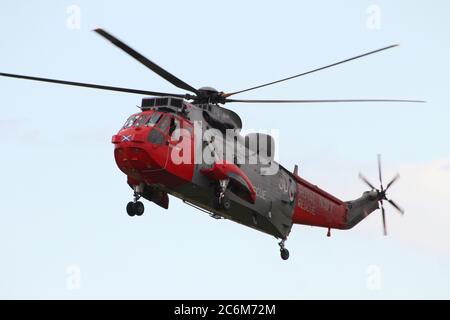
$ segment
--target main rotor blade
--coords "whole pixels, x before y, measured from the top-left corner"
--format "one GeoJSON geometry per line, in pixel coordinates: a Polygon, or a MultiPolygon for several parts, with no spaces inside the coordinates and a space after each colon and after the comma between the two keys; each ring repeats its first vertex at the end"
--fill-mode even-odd
{"type": "Polygon", "coordinates": [[[225,93],[225,97],[228,97],[237,94],[253,90],[267,86],[285,81],[306,75],[319,71],[339,65],[344,63],[364,57],[373,54],[389,49],[399,46],[396,43],[395,45],[391,45],[380,49],[365,53],[351,58],[347,59],[322,67],[305,72],[292,76],[275,81],[256,86],[246,89],[226,94],[225,93]]]}
{"type": "Polygon", "coordinates": [[[22,75],[5,73],[0,73],[0,76],[30,80],[60,84],[98,89],[112,91],[124,92],[129,93],[145,95],[164,96],[174,96],[183,98],[187,97],[185,95],[166,93],[149,91],[145,90],[126,88],[109,86],[94,84],[85,83],[60,80],[47,78],[43,78],[31,76],[22,75]]]}
{"type": "Polygon", "coordinates": [[[115,37],[104,30],[100,28],[93,30],[97,33],[106,39],[110,41],[110,42],[124,51],[140,62],[148,68],[163,78],[179,88],[192,92],[198,95],[199,93],[197,90],[185,82],[173,75],[145,57],[130,47],[120,40],[115,37]]]}
{"type": "Polygon", "coordinates": [[[373,184],[369,182],[367,178],[365,178],[360,172],[358,176],[363,182],[364,182],[373,190],[377,189],[373,186],[373,184]]]}
{"type": "Polygon", "coordinates": [[[395,177],[394,175],[394,177],[387,185],[385,190],[387,191],[391,186],[393,183],[397,181],[400,177],[399,173],[398,175],[397,173],[395,177]]]}
{"type": "Polygon", "coordinates": [[[303,103],[301,104],[308,103],[345,103],[364,102],[362,103],[371,102],[391,102],[412,103],[425,103],[425,101],[419,100],[408,100],[386,99],[341,99],[319,100],[261,100],[255,99],[257,100],[241,99],[226,99],[225,102],[227,103],[231,102],[250,103],[303,103]]]}
{"type": "Polygon", "coordinates": [[[379,178],[380,186],[380,190],[382,191],[384,190],[382,180],[382,176],[381,159],[381,154],[378,154],[377,156],[378,168],[379,178]]]}
{"type": "Polygon", "coordinates": [[[403,209],[399,206],[392,200],[389,199],[388,202],[397,210],[403,215],[405,213],[404,209],[403,209]]]}

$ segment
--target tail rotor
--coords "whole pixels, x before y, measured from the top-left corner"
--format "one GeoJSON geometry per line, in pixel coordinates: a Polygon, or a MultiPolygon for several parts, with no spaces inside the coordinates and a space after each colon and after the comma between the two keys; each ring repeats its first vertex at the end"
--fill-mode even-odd
{"type": "Polygon", "coordinates": [[[393,207],[401,214],[403,215],[404,211],[397,203],[392,200],[387,198],[386,193],[391,186],[401,177],[397,173],[388,183],[385,188],[383,187],[382,172],[381,159],[381,155],[378,155],[377,159],[378,161],[378,171],[380,187],[379,189],[375,188],[373,184],[365,177],[359,172],[359,178],[372,190],[377,192],[377,198],[380,204],[382,215],[383,232],[385,236],[387,235],[386,218],[384,204],[384,200],[386,201],[393,207]]]}

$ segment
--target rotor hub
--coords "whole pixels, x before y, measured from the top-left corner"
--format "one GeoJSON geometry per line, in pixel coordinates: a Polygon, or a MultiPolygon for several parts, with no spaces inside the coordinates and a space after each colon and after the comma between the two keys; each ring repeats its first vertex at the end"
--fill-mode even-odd
{"type": "Polygon", "coordinates": [[[200,104],[209,103],[215,104],[220,103],[224,104],[225,102],[225,97],[223,96],[223,92],[220,92],[216,89],[212,87],[206,86],[205,86],[198,89],[199,95],[198,95],[194,98],[195,102],[200,104]]]}
{"type": "Polygon", "coordinates": [[[208,95],[215,95],[219,94],[218,90],[212,87],[206,86],[200,88],[197,90],[203,94],[208,95]]]}

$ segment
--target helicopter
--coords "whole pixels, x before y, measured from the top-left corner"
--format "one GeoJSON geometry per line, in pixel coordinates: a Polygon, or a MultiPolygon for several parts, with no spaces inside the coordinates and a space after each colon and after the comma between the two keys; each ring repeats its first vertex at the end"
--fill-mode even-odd
{"type": "Polygon", "coordinates": [[[387,197],[387,191],[399,178],[398,174],[384,186],[382,177],[381,156],[378,154],[378,188],[360,173],[359,177],[370,189],[354,200],[343,201],[299,176],[297,164],[292,171],[275,162],[275,139],[268,134],[258,133],[241,134],[242,120],[235,112],[222,106],[228,103],[340,103],[385,102],[419,103],[425,101],[415,100],[381,99],[302,100],[261,100],[235,99],[230,97],[310,74],[396,47],[392,45],[289,77],[241,90],[227,93],[208,87],[195,88],[150,60],[105,30],[98,27],[95,32],[173,85],[190,93],[177,94],[53,79],[0,72],[0,76],[143,95],[139,112],[131,115],[117,133],[112,136],[115,161],[118,167],[126,176],[128,184],[132,190],[132,200],[126,206],[126,213],[132,217],[142,216],[146,208],[140,199],[145,199],[165,209],[169,209],[169,195],[179,198],[185,203],[208,214],[214,219],[228,219],[272,236],[279,240],[280,257],[286,261],[290,256],[285,244],[294,224],[322,227],[328,229],[327,236],[331,236],[331,229],[347,230],[352,228],[374,211],[381,208],[383,234],[387,235],[384,201],[388,203],[402,215],[405,211],[395,202],[387,197]]]}

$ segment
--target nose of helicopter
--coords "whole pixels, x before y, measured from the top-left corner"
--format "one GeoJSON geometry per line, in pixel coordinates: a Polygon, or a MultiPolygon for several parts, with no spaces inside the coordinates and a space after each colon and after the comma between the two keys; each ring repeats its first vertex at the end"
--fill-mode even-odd
{"type": "Polygon", "coordinates": [[[130,133],[130,132],[115,134],[112,138],[112,142],[115,146],[114,155],[116,163],[120,170],[124,172],[125,174],[137,177],[142,177],[146,171],[150,171],[159,167],[157,162],[153,159],[151,150],[145,144],[146,139],[144,134],[137,132],[130,133]]]}

